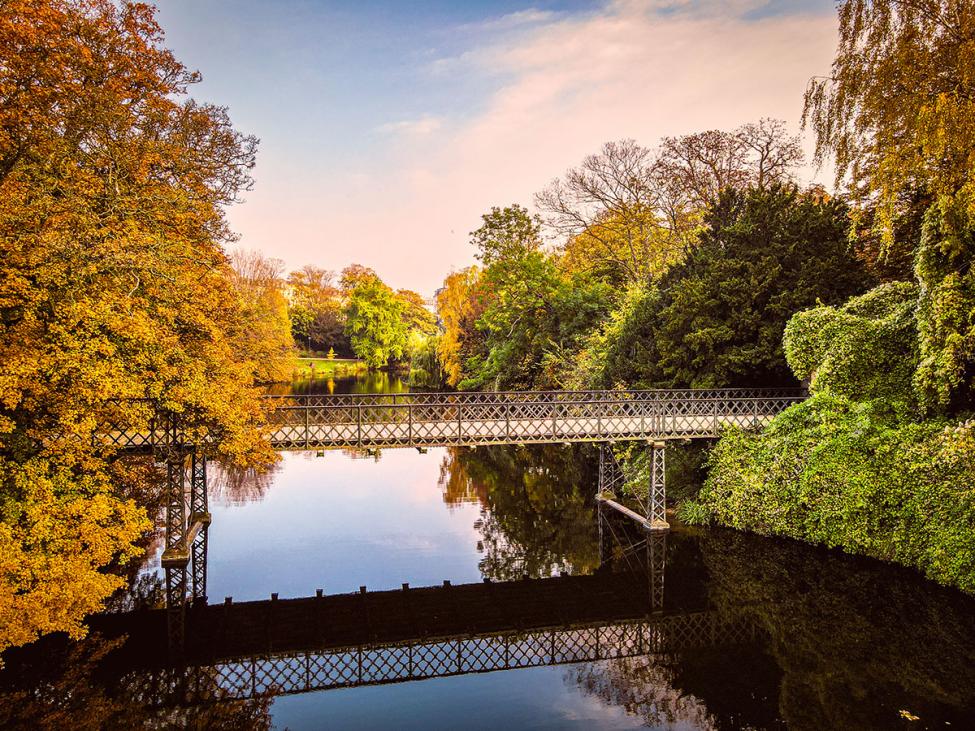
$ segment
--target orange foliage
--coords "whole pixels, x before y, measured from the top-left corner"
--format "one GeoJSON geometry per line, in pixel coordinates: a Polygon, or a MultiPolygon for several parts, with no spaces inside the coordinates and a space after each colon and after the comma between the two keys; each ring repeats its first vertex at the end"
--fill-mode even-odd
{"type": "Polygon", "coordinates": [[[475,265],[466,269],[452,273],[446,277],[443,288],[437,294],[437,308],[444,330],[443,334],[437,344],[437,355],[449,386],[456,386],[464,376],[463,366],[466,352],[465,344],[475,333],[475,323],[483,308],[478,295],[479,270],[475,265]]]}
{"type": "Polygon", "coordinates": [[[196,432],[212,435],[215,450],[247,464],[271,457],[257,427],[263,415],[247,369],[236,350],[242,319],[222,244],[231,238],[222,209],[248,187],[257,141],[235,132],[224,109],[192,101],[186,91],[200,76],[185,69],[161,43],[162,34],[148,5],[117,5],[109,0],[8,0],[0,4],[0,364],[0,648],[55,629],[78,633],[81,619],[119,584],[103,571],[108,562],[127,557],[147,524],[144,512],[119,497],[128,488],[110,482],[103,456],[93,452],[91,436],[109,412],[127,421],[145,417],[134,408],[113,405],[112,399],[149,398],[174,411],[196,432]]]}

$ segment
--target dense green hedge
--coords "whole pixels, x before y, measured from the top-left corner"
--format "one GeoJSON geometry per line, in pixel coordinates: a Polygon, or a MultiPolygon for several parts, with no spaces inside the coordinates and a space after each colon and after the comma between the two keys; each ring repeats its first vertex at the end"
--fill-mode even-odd
{"type": "Polygon", "coordinates": [[[782,413],[762,435],[733,429],[725,434],[710,456],[710,474],[696,501],[687,501],[681,508],[682,517],[693,522],[713,522],[766,535],[786,536],[913,566],[932,579],[975,592],[975,422],[952,423],[945,420],[929,420],[917,423],[898,421],[888,403],[881,400],[858,402],[826,390],[782,413]]]}
{"type": "Polygon", "coordinates": [[[794,315],[785,328],[784,349],[789,366],[799,379],[809,379],[812,392],[828,389],[836,393],[860,400],[882,398],[913,405],[912,379],[918,363],[918,338],[915,314],[919,289],[914,283],[892,282],[878,287],[863,295],[853,298],[840,307],[819,307],[794,315]]]}

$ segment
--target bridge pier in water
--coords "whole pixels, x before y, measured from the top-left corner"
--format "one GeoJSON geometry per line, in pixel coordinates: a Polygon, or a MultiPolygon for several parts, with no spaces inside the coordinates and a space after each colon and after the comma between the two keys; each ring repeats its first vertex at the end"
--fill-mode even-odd
{"type": "Polygon", "coordinates": [[[597,501],[603,503],[635,520],[649,531],[666,531],[670,528],[666,514],[666,481],[665,458],[666,443],[662,441],[653,441],[648,446],[649,452],[647,456],[649,469],[646,499],[642,500],[643,516],[618,502],[617,497],[626,484],[625,474],[615,455],[612,442],[604,442],[600,444],[600,457],[598,486],[596,496],[597,501]]]}

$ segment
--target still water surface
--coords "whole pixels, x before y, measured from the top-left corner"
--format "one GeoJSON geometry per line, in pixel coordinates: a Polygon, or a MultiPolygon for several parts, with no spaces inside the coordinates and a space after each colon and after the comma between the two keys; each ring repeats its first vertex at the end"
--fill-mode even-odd
{"type": "MultiPolygon", "coordinates": [[[[589,446],[549,446],[385,451],[380,454],[291,452],[267,475],[216,470],[211,476],[207,594],[211,605],[231,596],[234,602],[313,596],[317,588],[335,594],[435,585],[522,581],[525,597],[540,597],[553,586],[591,575],[594,587],[606,587],[604,576],[618,576],[653,616],[669,618],[674,632],[694,633],[691,644],[631,656],[279,696],[247,709],[169,712],[168,724],[240,728],[267,723],[289,729],[592,728],[745,729],[975,728],[975,600],[919,579],[913,572],[803,545],[715,530],[676,529],[651,549],[664,552],[665,564],[655,563],[645,537],[611,515],[601,521],[594,503],[596,452],[589,446]]],[[[58,716],[68,726],[91,711],[83,693],[65,680],[75,656],[65,649],[37,660],[26,651],[14,657],[19,679],[4,678],[6,702],[20,701],[24,710],[8,715],[12,724],[38,728],[51,720],[50,702],[38,702],[50,688],[74,687],[74,705],[64,700],[58,716]]],[[[595,588],[581,602],[560,612],[559,627],[570,628],[584,615],[613,614],[620,597],[595,588]]],[[[305,392],[403,390],[403,384],[385,377],[385,381],[309,383],[305,392]]],[[[115,726],[160,718],[141,708],[117,712],[115,726]]],[[[158,576],[158,551],[142,573],[143,588],[158,576]]],[[[510,604],[501,608],[517,625],[522,607],[510,604]]]]}

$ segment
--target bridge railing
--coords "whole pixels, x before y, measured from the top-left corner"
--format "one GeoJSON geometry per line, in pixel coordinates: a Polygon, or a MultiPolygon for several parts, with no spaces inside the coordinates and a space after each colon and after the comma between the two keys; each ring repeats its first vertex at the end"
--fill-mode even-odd
{"type": "Polygon", "coordinates": [[[279,444],[358,446],[456,444],[518,441],[593,440],[612,438],[630,438],[680,436],[694,437],[715,436],[727,425],[748,426],[759,425],[806,396],[803,391],[783,389],[724,389],[705,392],[673,391],[536,392],[439,394],[353,395],[276,398],[278,405],[271,414],[272,440],[279,444]]]}
{"type": "Polygon", "coordinates": [[[647,656],[664,663],[685,652],[722,646],[733,647],[754,641],[760,629],[746,617],[720,615],[712,610],[609,623],[585,623],[515,632],[435,638],[426,641],[351,646],[344,648],[266,654],[213,664],[158,668],[132,672],[122,681],[134,698],[150,706],[194,705],[267,696],[276,696],[343,688],[406,682],[441,677],[647,656]]]}
{"type": "MultiPolygon", "coordinates": [[[[585,441],[634,438],[716,437],[726,425],[756,426],[807,396],[803,389],[776,388],[770,389],[742,389],[670,389],[602,391],[443,392],[415,392],[392,394],[293,395],[264,397],[269,405],[268,434],[273,445],[284,448],[339,447],[421,446],[518,442],[585,441]]],[[[123,450],[148,450],[189,442],[175,420],[151,411],[148,401],[140,403],[136,420],[124,409],[95,437],[101,445],[123,450]]]]}

